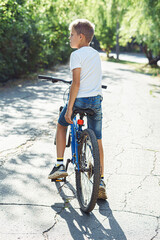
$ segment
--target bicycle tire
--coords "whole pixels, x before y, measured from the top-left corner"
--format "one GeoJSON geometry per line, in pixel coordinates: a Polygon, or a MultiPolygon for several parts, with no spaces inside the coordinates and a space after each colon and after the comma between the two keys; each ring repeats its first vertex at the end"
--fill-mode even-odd
{"type": "Polygon", "coordinates": [[[80,139],[80,143],[78,153],[78,158],[80,171],[76,170],[76,182],[77,196],[80,206],[80,207],[83,211],[88,213],[92,211],[94,208],[97,201],[99,188],[100,180],[100,164],[99,149],[97,140],[93,130],[89,129],[85,129],[82,133],[80,139]]]}

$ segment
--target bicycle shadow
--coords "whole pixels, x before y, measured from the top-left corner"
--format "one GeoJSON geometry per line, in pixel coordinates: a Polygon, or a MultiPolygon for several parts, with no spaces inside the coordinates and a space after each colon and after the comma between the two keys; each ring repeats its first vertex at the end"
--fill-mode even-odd
{"type": "Polygon", "coordinates": [[[72,185],[68,182],[65,185],[73,192],[73,196],[71,201],[69,203],[68,198],[68,197],[63,190],[63,187],[61,187],[60,183],[56,183],[56,186],[58,190],[60,189],[59,193],[62,198],[64,202],[63,206],[60,212],[58,209],[60,206],[60,204],[56,203],[50,207],[56,211],[59,216],[65,220],[67,224],[70,231],[70,233],[73,239],[85,240],[87,236],[87,239],[99,239],[114,240],[112,239],[119,240],[127,240],[127,239],[122,229],[118,223],[113,215],[112,211],[109,206],[109,204],[107,201],[99,200],[97,202],[99,209],[93,211],[96,213],[95,211],[97,211],[97,215],[101,214],[99,218],[102,220],[102,224],[100,221],[93,212],[87,214],[77,208],[73,207],[72,204],[72,200],[76,198],[76,191],[72,185]],[[107,228],[103,225],[105,221],[107,221],[105,225],[107,224],[107,228]],[[77,212],[80,211],[80,214],[77,212]]]}

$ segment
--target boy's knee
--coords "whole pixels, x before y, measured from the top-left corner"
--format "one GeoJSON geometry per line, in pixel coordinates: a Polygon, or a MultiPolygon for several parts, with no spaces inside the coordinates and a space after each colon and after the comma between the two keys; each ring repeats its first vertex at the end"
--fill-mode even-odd
{"type": "Polygon", "coordinates": [[[66,132],[67,126],[64,126],[58,123],[57,124],[57,130],[65,130],[66,132]]]}

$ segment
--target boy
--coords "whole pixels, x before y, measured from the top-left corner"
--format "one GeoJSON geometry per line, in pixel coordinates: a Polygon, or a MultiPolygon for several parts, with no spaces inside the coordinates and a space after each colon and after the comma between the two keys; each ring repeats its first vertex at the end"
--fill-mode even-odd
{"type": "Polygon", "coordinates": [[[72,124],[72,115],[74,107],[87,108],[92,108],[95,112],[94,116],[88,117],[88,127],[94,131],[97,138],[99,149],[100,155],[101,177],[100,185],[99,190],[99,194],[98,198],[103,199],[107,198],[106,194],[105,185],[103,181],[104,168],[103,157],[102,134],[102,114],[101,103],[102,99],[101,80],[101,63],[99,53],[95,50],[89,46],[94,34],[94,27],[92,23],[87,20],[83,19],[77,19],[71,23],[69,28],[70,32],[70,44],[71,48],[79,49],[71,53],[70,62],[70,68],[72,72],[72,82],[70,90],[69,99],[68,103],[63,109],[60,115],[57,126],[57,134],[56,138],[57,152],[57,162],[47,178],[51,179],[55,179],[64,177],[68,176],[68,175],[63,164],[63,159],[66,143],[66,130],[69,124],[72,124]]]}

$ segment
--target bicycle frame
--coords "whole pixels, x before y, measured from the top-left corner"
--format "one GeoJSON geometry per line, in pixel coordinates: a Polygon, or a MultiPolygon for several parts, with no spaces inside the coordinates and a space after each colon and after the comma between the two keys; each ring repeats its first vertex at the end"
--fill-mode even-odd
{"type": "MultiPolygon", "coordinates": [[[[67,159],[66,170],[67,171],[70,162],[75,165],[77,197],[81,208],[84,212],[91,212],[94,208],[97,201],[99,191],[100,179],[100,163],[99,148],[98,144],[97,139],[93,130],[89,129],[82,130],[83,125],[84,121],[82,117],[95,114],[93,110],[89,108],[85,109],[78,108],[73,111],[75,115],[73,119],[73,124],[70,125],[70,133],[66,147],[71,146],[71,158],[67,159]],[[79,120],[76,114],[79,114],[79,120]]],[[[71,80],[67,82],[62,79],[57,78],[50,76],[39,75],[38,78],[48,80],[53,82],[61,82],[71,84],[71,80]]],[[[66,182],[66,177],[63,178],[51,179],[52,182],[66,182]]],[[[107,88],[107,86],[102,85],[102,88],[107,88]]],[[[63,176],[63,174],[59,175],[63,176]]]]}
{"type": "MultiPolygon", "coordinates": [[[[76,170],[80,171],[78,157],[78,151],[79,141],[82,130],[82,128],[83,124],[78,124],[78,121],[76,115],[73,120],[73,125],[72,123],[70,127],[71,145],[72,159],[68,159],[67,161],[66,170],[68,167],[69,162],[71,162],[76,165],[76,170]]],[[[61,82],[71,85],[72,81],[66,81],[62,79],[57,78],[52,76],[42,75],[38,75],[38,77],[39,79],[52,81],[52,83],[61,82]]],[[[108,87],[104,85],[100,86],[105,89],[108,87]]],[[[80,118],[82,121],[81,117],[80,118]]]]}
{"type": "Polygon", "coordinates": [[[72,123],[70,127],[71,139],[71,145],[72,157],[71,162],[76,165],[76,167],[78,171],[80,170],[79,167],[78,154],[78,150],[80,135],[82,131],[82,125],[78,124],[77,121],[77,117],[75,116],[73,120],[73,125],[72,123]]]}

